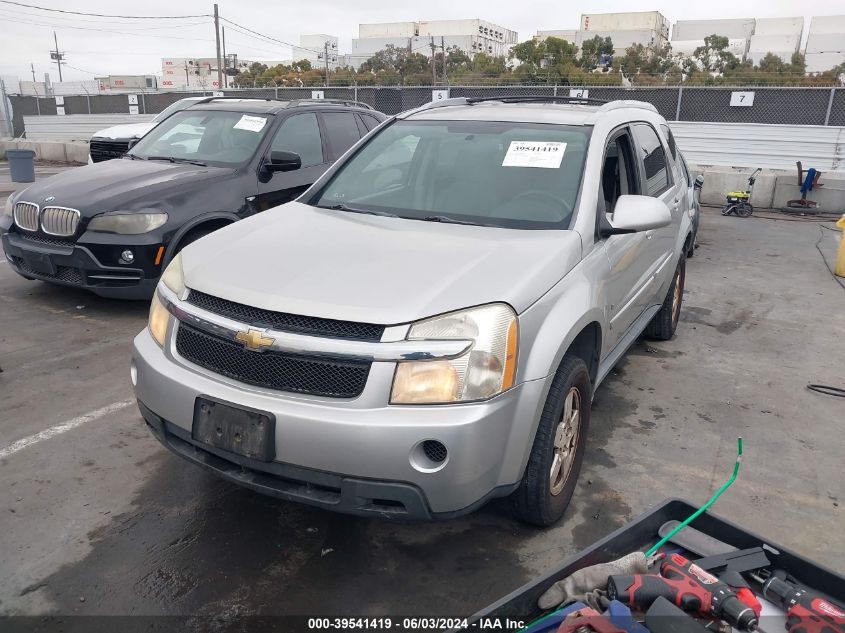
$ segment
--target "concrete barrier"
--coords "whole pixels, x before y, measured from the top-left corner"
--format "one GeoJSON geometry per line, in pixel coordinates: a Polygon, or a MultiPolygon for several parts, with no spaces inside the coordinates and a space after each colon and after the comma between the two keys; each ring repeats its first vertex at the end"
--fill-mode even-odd
{"type": "Polygon", "coordinates": [[[0,159],[5,159],[6,149],[27,149],[35,151],[35,160],[60,163],[79,164],[86,164],[88,160],[89,144],[83,141],[35,141],[23,139],[1,139],[0,144],[0,159]]]}

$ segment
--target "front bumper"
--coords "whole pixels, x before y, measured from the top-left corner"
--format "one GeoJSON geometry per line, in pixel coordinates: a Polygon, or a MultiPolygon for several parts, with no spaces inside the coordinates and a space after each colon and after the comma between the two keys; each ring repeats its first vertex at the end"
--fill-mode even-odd
{"type": "Polygon", "coordinates": [[[145,419],[158,439],[171,450],[225,478],[267,494],[344,512],[414,519],[444,518],[471,512],[490,498],[512,493],[520,481],[534,436],[545,391],[545,381],[526,382],[487,402],[444,406],[390,406],[386,400],[395,363],[374,362],[367,385],[359,398],[340,399],[300,396],[252,387],[200,369],[177,356],[171,345],[162,351],[146,329],[134,341],[132,382],[145,419]],[[248,459],[194,441],[191,436],[195,400],[199,395],[271,413],[276,416],[275,461],[268,463],[248,459]],[[438,440],[448,448],[448,458],[436,468],[424,467],[414,458],[422,441],[438,440]]]}
{"type": "Polygon", "coordinates": [[[109,266],[102,264],[91,248],[82,244],[57,240],[48,241],[43,238],[38,239],[11,232],[2,235],[3,249],[13,270],[27,279],[36,279],[71,287],[83,288],[105,297],[125,299],[150,299],[159,279],[147,277],[145,270],[130,266],[109,266]]]}

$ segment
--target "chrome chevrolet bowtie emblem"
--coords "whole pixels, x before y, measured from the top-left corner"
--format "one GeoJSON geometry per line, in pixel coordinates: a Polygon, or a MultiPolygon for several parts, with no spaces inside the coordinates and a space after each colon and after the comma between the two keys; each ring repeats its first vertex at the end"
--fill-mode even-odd
{"type": "Polygon", "coordinates": [[[252,351],[261,351],[273,344],[275,339],[264,336],[264,330],[249,329],[248,331],[241,331],[237,333],[235,339],[243,344],[245,349],[252,351]]]}

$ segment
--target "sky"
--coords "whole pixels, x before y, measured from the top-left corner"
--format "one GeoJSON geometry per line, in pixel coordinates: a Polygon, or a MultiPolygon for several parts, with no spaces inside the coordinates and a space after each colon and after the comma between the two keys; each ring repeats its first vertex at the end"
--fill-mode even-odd
{"type": "MultiPolygon", "coordinates": [[[[219,0],[219,14],[244,27],[284,42],[299,44],[299,34],[324,33],[340,37],[340,53],[348,52],[359,23],[446,19],[481,18],[518,32],[520,41],[528,40],[539,29],[578,29],[581,12],[593,13],[658,10],[672,22],[682,19],[707,19],[805,16],[808,26],[812,15],[845,14],[845,0],[708,0],[704,2],[659,2],[599,0],[584,3],[531,0],[510,3],[475,0],[415,0],[304,0],[219,0]]],[[[67,62],[62,70],[64,80],[80,80],[113,74],[161,74],[161,57],[215,57],[214,26],[210,17],[134,20],[126,18],[103,18],[45,11],[0,1],[0,76],[32,80],[31,63],[40,82],[48,71],[53,81],[59,80],[56,65],[50,63],[54,29],[67,62]]],[[[19,0],[24,4],[79,12],[134,16],[211,15],[214,3],[203,0],[143,0],[19,0]]],[[[250,60],[291,59],[290,47],[263,39],[228,24],[226,31],[226,51],[250,60]]]]}

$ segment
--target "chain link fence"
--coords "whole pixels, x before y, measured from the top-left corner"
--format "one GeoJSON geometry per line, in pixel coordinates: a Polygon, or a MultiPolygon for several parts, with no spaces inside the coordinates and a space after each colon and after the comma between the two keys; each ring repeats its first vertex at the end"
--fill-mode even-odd
{"type": "MultiPolygon", "coordinates": [[[[719,122],[845,126],[845,88],[817,87],[765,87],[743,88],[705,87],[646,87],[642,88],[508,85],[504,86],[452,86],[448,88],[450,97],[514,97],[530,95],[568,97],[573,94],[604,100],[631,99],[652,103],[666,120],[719,122]],[[747,107],[731,105],[731,95],[737,91],[753,93],[753,105],[747,107]]],[[[292,88],[285,87],[229,89],[223,91],[226,96],[287,100],[312,98],[313,91],[321,91],[325,99],[341,99],[361,102],[389,115],[424,105],[432,100],[432,90],[447,90],[444,86],[425,87],[331,86],[292,88]]],[[[64,96],[64,114],[88,114],[129,113],[128,95],[124,94],[64,96]]],[[[10,96],[15,137],[24,135],[23,115],[57,115],[56,97],[10,96]]],[[[138,95],[138,112],[142,114],[156,114],[177,100],[190,96],[211,96],[213,92],[189,92],[143,93],[138,95]]]]}

